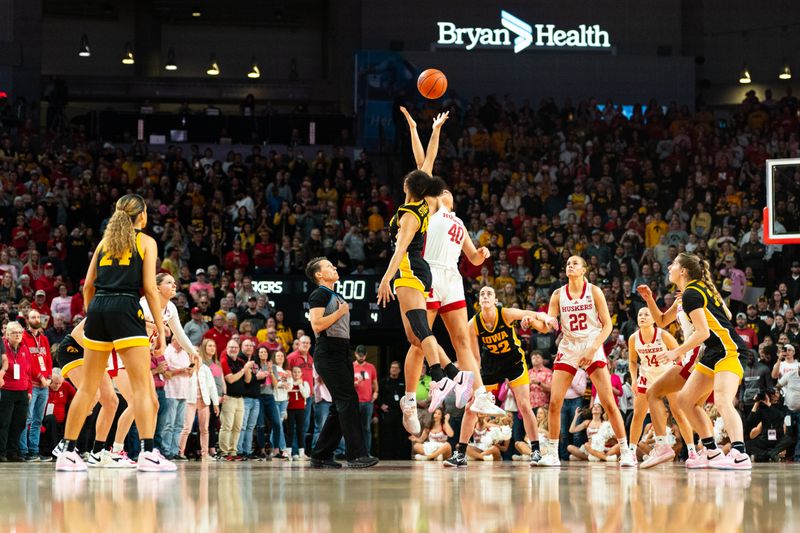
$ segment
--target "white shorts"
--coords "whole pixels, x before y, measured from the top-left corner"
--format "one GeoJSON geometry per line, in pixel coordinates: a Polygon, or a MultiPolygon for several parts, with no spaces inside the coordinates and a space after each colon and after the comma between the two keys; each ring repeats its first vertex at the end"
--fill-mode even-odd
{"type": "Polygon", "coordinates": [[[660,366],[654,369],[649,369],[646,374],[640,373],[637,380],[637,385],[636,392],[642,394],[646,394],[649,386],[656,382],[660,377],[667,373],[673,364],[660,366]]]}
{"type": "Polygon", "coordinates": [[[445,444],[447,443],[445,442],[427,441],[423,443],[423,448],[425,455],[429,455],[435,452],[445,444]]]}
{"type": "Polygon", "coordinates": [[[459,309],[466,308],[464,288],[462,277],[457,270],[430,265],[432,280],[432,287],[427,299],[427,309],[432,310],[438,310],[440,314],[459,309]]]}
{"type": "MultiPolygon", "coordinates": [[[[589,339],[582,341],[574,341],[563,339],[558,347],[558,352],[553,366],[553,370],[559,370],[568,372],[574,376],[579,366],[579,360],[582,354],[589,348],[593,341],[589,339]]],[[[596,369],[606,367],[608,363],[602,344],[594,354],[591,361],[585,368],[587,374],[591,375],[596,369]]]]}

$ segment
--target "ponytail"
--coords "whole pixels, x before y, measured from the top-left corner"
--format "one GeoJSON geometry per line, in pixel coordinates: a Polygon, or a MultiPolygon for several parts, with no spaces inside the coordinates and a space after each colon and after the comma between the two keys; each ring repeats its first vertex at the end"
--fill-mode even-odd
{"type": "Polygon", "coordinates": [[[723,302],[723,299],[714,283],[711,273],[710,268],[710,264],[708,260],[702,259],[701,264],[702,272],[701,279],[713,294],[718,301],[723,302]]]}
{"type": "Polygon", "coordinates": [[[144,200],[141,196],[134,194],[129,194],[122,197],[116,202],[115,209],[105,229],[101,243],[103,251],[113,257],[118,257],[135,249],[135,233],[134,222],[140,213],[144,212],[146,207],[144,200]]]}

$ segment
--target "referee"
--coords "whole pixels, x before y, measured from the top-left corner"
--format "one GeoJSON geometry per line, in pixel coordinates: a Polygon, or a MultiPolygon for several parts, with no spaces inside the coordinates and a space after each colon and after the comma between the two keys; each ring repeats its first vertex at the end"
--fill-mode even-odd
{"type": "Polygon", "coordinates": [[[311,260],[306,267],[306,276],[318,286],[309,297],[310,321],[317,340],[314,360],[317,372],[331,393],[333,402],[312,454],[310,463],[312,468],[342,468],[332,457],[343,436],[345,442],[347,466],[351,468],[368,468],[378,463],[378,459],[369,455],[365,447],[360,419],[358,398],[354,385],[352,364],[349,359],[350,349],[350,317],[349,306],[342,297],[332,289],[339,276],[336,267],[324,257],[318,257],[311,260]]]}

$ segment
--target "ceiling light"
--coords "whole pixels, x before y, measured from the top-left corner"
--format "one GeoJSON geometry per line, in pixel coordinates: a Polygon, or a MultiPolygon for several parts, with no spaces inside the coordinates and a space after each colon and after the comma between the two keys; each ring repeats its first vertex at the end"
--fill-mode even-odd
{"type": "Polygon", "coordinates": [[[260,78],[260,70],[257,64],[255,57],[253,57],[251,61],[251,68],[247,75],[247,77],[252,79],[256,79],[260,78]]]}
{"type": "Polygon", "coordinates": [[[778,77],[782,80],[790,80],[792,77],[791,71],[789,66],[788,63],[785,63],[778,77]]]}
{"type": "Polygon", "coordinates": [[[212,54],[209,67],[207,70],[207,75],[216,76],[220,74],[220,69],[218,63],[214,54],[212,54]]]}
{"type": "Polygon", "coordinates": [[[90,57],[91,53],[88,38],[84,32],[81,37],[79,48],[79,53],[77,54],[81,57],[90,57]]]}
{"type": "Polygon", "coordinates": [[[168,55],[166,64],[165,69],[169,71],[174,71],[178,69],[175,59],[175,54],[174,50],[171,46],[168,51],[168,55]]]}
{"type": "Polygon", "coordinates": [[[745,64],[740,74],[739,81],[740,84],[748,84],[752,82],[751,76],[748,69],[746,64],[745,64]]]}
{"type": "Polygon", "coordinates": [[[133,51],[132,47],[130,42],[127,42],[125,48],[125,52],[122,59],[122,63],[126,65],[131,65],[135,63],[133,51]]]}
{"type": "Polygon", "coordinates": [[[202,12],[196,9],[192,11],[191,16],[195,18],[198,18],[202,16],[202,12]]]}

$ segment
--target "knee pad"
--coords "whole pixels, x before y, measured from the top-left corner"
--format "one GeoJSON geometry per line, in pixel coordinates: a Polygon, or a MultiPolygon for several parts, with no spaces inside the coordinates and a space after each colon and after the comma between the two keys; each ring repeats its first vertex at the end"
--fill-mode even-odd
{"type": "Polygon", "coordinates": [[[433,334],[428,324],[427,317],[427,312],[423,309],[414,309],[406,312],[406,316],[413,333],[421,343],[421,342],[433,334]]]}

